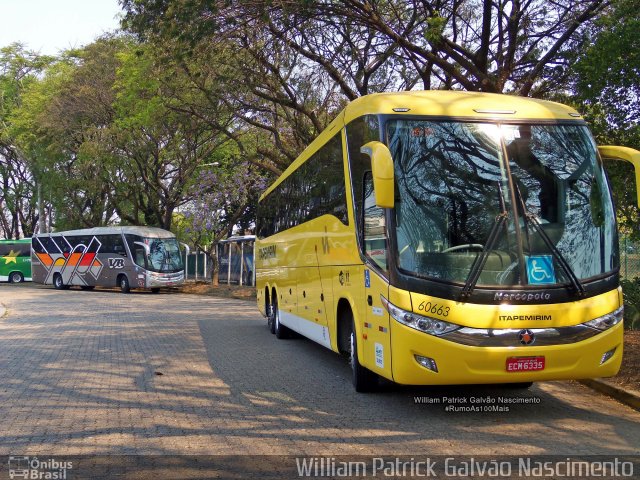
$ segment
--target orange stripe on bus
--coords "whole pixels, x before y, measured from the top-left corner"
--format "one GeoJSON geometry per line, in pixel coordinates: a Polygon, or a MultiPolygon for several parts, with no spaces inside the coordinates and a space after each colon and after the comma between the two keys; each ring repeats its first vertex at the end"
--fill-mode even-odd
{"type": "Polygon", "coordinates": [[[36,253],[36,254],[38,258],[45,266],[50,267],[53,262],[53,261],[49,254],[45,253],[36,253]]]}
{"type": "Polygon", "coordinates": [[[72,253],[69,258],[67,263],[68,264],[66,265],[73,266],[77,265],[82,255],[81,253],[72,253]]]}

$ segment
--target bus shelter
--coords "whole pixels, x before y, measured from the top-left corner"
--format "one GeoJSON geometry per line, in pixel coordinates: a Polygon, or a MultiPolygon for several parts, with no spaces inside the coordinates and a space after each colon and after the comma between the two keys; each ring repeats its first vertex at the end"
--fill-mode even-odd
{"type": "Polygon", "coordinates": [[[233,236],[219,242],[217,246],[218,248],[219,274],[218,278],[220,283],[254,286],[255,284],[254,251],[255,235],[247,235],[243,236],[233,236]]]}

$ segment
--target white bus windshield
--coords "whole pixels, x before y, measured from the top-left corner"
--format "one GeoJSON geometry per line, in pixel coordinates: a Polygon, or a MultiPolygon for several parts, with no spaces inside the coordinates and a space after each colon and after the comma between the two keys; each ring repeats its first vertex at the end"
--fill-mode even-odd
{"type": "Polygon", "coordinates": [[[165,273],[170,273],[179,271],[184,269],[183,262],[177,239],[173,238],[150,238],[133,235],[126,235],[128,243],[133,255],[134,262],[140,266],[154,272],[165,273]],[[145,255],[145,249],[138,243],[142,243],[148,246],[148,255],[145,255]]]}

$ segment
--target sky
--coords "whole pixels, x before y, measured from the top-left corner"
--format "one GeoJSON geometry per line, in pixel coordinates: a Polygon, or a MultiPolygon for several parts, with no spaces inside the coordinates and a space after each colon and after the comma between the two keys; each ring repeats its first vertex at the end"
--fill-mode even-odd
{"type": "Polygon", "coordinates": [[[0,0],[0,48],[15,42],[25,43],[27,48],[43,54],[54,55],[63,50],[84,46],[90,43],[102,34],[117,29],[119,25],[118,15],[122,13],[117,0],[0,0]]]}

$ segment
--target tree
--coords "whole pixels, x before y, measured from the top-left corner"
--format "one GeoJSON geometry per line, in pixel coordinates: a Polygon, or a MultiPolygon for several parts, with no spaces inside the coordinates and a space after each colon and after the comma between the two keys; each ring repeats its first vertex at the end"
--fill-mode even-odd
{"type": "MultiPolygon", "coordinates": [[[[573,70],[577,98],[591,125],[599,144],[618,144],[640,149],[640,12],[635,1],[623,0],[614,3],[605,16],[599,19],[594,28],[586,32],[583,41],[584,48],[579,51],[573,70]]],[[[627,179],[633,178],[631,165],[623,163],[607,163],[607,169],[612,183],[614,198],[618,211],[619,224],[624,233],[640,241],[640,213],[637,207],[636,184],[627,179]]]]}
{"type": "Polygon", "coordinates": [[[234,225],[242,224],[246,227],[253,223],[255,216],[254,206],[256,205],[259,194],[266,186],[265,178],[257,172],[255,166],[248,162],[236,160],[234,149],[229,147],[218,151],[219,159],[217,165],[203,166],[191,187],[192,196],[194,200],[187,204],[182,211],[181,228],[183,234],[190,243],[206,253],[213,260],[212,281],[217,284],[218,265],[216,251],[218,242],[232,234],[234,225]]]}
{"type": "Polygon", "coordinates": [[[35,160],[34,164],[50,190],[55,213],[55,228],[62,229],[105,225],[116,221],[132,224],[154,225],[170,230],[175,210],[189,201],[187,186],[192,182],[194,173],[227,138],[210,129],[207,123],[188,113],[169,108],[170,98],[164,95],[162,81],[168,80],[174,89],[185,90],[179,85],[185,77],[166,75],[155,63],[152,50],[124,36],[107,36],[82,49],[69,52],[47,70],[47,74],[26,92],[24,106],[17,114],[15,122],[21,143],[35,160]]]}
{"type": "MultiPolygon", "coordinates": [[[[182,66],[193,84],[202,90],[209,89],[214,106],[223,100],[235,114],[238,123],[220,129],[236,141],[249,131],[260,129],[270,141],[258,143],[255,151],[248,155],[255,164],[277,173],[290,163],[332,119],[347,101],[369,93],[391,90],[448,88],[544,96],[566,82],[569,55],[582,33],[610,2],[606,0],[570,0],[566,2],[548,2],[540,0],[411,0],[326,0],[257,2],[253,0],[231,2],[200,0],[121,0],[126,13],[123,25],[143,39],[164,47],[170,63],[182,66]]],[[[202,103],[192,111],[206,117],[206,103],[202,103]]]]}
{"type": "Polygon", "coordinates": [[[0,231],[4,238],[19,238],[23,235],[30,236],[35,232],[39,218],[36,203],[35,178],[30,160],[16,143],[13,130],[12,117],[15,111],[21,107],[23,92],[32,84],[37,81],[37,77],[52,59],[29,51],[19,44],[13,44],[0,49],[0,231]]]}

